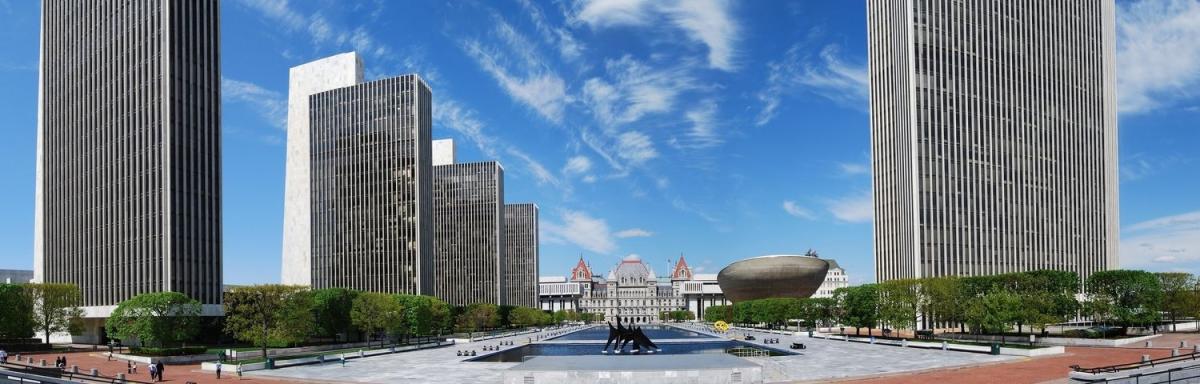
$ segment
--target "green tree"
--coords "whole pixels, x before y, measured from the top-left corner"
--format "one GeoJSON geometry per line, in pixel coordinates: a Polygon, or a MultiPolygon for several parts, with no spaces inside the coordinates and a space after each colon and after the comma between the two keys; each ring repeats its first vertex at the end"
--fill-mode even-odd
{"type": "Polygon", "coordinates": [[[1111,319],[1126,327],[1136,324],[1144,324],[1157,322],[1161,317],[1160,307],[1163,299],[1163,289],[1159,278],[1153,273],[1137,270],[1110,270],[1093,273],[1087,280],[1089,299],[1094,302],[1104,302],[1108,304],[1095,304],[1111,308],[1111,319]]]}
{"type": "Polygon", "coordinates": [[[368,336],[368,342],[372,341],[377,338],[381,340],[386,339],[386,335],[391,332],[403,332],[405,325],[405,305],[393,295],[373,292],[362,292],[354,300],[351,311],[351,321],[354,326],[364,331],[368,336]]]}
{"type": "Polygon", "coordinates": [[[24,286],[14,284],[0,284],[0,339],[29,338],[33,336],[36,325],[34,319],[34,304],[30,296],[26,294],[24,286]]]}
{"type": "Polygon", "coordinates": [[[958,277],[938,277],[923,279],[921,292],[924,297],[927,313],[934,323],[953,324],[957,323],[965,327],[964,313],[965,306],[968,301],[966,289],[958,277]]]}
{"type": "Polygon", "coordinates": [[[401,294],[396,296],[396,299],[404,309],[404,315],[403,319],[405,326],[400,329],[401,336],[406,340],[409,335],[428,335],[432,333],[436,325],[436,320],[433,315],[433,297],[422,295],[411,295],[401,294]]]}
{"type": "Polygon", "coordinates": [[[497,327],[500,323],[498,319],[499,315],[499,307],[493,304],[473,304],[466,307],[464,311],[458,320],[458,328],[471,333],[489,328],[497,327]]]}
{"type": "Polygon", "coordinates": [[[44,332],[45,342],[49,344],[51,334],[65,332],[77,334],[81,331],[83,311],[80,305],[82,301],[81,293],[78,287],[73,284],[50,283],[26,284],[23,291],[27,294],[34,307],[33,312],[34,327],[44,332]]]}
{"type": "Polygon", "coordinates": [[[705,308],[703,316],[704,321],[714,323],[718,321],[723,321],[727,323],[732,323],[733,321],[732,315],[733,307],[726,305],[715,305],[705,308]]]}
{"type": "Polygon", "coordinates": [[[1195,314],[1200,303],[1197,299],[1197,280],[1193,275],[1186,273],[1157,273],[1163,293],[1161,308],[1170,318],[1172,325],[1172,331],[1176,331],[1176,322],[1180,316],[1189,316],[1195,314]]]}
{"type": "Polygon", "coordinates": [[[312,291],[314,303],[314,314],[317,336],[336,338],[340,336],[347,338],[355,332],[351,321],[350,314],[353,302],[359,291],[342,288],[325,288],[312,291]]]}
{"type": "Polygon", "coordinates": [[[178,292],[154,292],[141,294],[120,303],[106,321],[107,332],[124,340],[135,338],[143,345],[149,346],[153,345],[164,346],[191,339],[199,329],[199,317],[202,305],[198,301],[178,292]]]}
{"type": "Polygon", "coordinates": [[[277,285],[258,285],[235,288],[224,295],[225,324],[225,332],[235,338],[261,348],[264,357],[267,356],[267,347],[274,343],[291,345],[302,342],[310,336],[315,328],[315,320],[312,314],[314,301],[310,291],[301,286],[277,285]]]}
{"type": "Polygon", "coordinates": [[[545,322],[544,317],[545,313],[542,311],[534,308],[524,307],[518,307],[509,312],[509,323],[517,327],[526,327],[538,325],[545,322]]]}
{"type": "Polygon", "coordinates": [[[442,332],[450,330],[453,326],[453,316],[451,308],[447,303],[435,297],[429,297],[430,307],[430,315],[432,319],[432,323],[438,336],[443,333],[442,332]]]}
{"type": "Polygon", "coordinates": [[[865,284],[860,286],[845,287],[835,290],[834,295],[837,300],[841,315],[840,322],[846,325],[855,327],[856,335],[860,333],[860,328],[867,328],[870,333],[879,321],[879,303],[878,284],[865,284]]]}
{"type": "Polygon", "coordinates": [[[997,288],[968,302],[964,314],[965,321],[972,325],[972,330],[978,333],[1002,333],[1012,324],[1016,321],[1021,304],[1020,297],[1003,289],[997,288]]]}
{"type": "Polygon", "coordinates": [[[922,307],[919,292],[919,281],[914,279],[889,280],[878,285],[878,290],[880,297],[878,307],[879,320],[895,329],[917,329],[917,315],[922,307]]]}

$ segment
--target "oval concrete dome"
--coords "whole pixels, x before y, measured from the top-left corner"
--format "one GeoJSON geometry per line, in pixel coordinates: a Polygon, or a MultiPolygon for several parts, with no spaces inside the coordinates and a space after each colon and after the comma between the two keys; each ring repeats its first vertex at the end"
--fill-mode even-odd
{"type": "Polygon", "coordinates": [[[767,255],[734,262],[720,271],[718,275],[718,282],[725,296],[735,302],[766,298],[806,298],[815,293],[824,280],[829,266],[828,262],[816,257],[800,255],[767,255]]]}

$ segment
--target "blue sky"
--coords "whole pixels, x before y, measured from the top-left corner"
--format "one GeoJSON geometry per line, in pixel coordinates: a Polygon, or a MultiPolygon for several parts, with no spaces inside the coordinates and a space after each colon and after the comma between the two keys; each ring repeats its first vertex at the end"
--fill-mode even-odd
{"type": "MultiPolygon", "coordinates": [[[[508,202],[535,202],[541,207],[542,275],[564,275],[582,254],[599,273],[629,254],[638,254],[662,274],[681,252],[700,273],[713,273],[734,260],[769,253],[799,253],[811,248],[839,261],[856,283],[873,280],[864,1],[646,1],[642,0],[544,1],[340,1],[224,0],[222,12],[222,52],[225,272],[227,284],[279,281],[288,67],[351,49],[361,53],[369,79],[417,72],[431,84],[435,100],[434,137],[457,139],[459,161],[498,159],[506,166],[508,202]]],[[[1167,0],[1118,3],[1122,267],[1200,272],[1200,183],[1196,147],[1200,140],[1200,2],[1167,0]]],[[[0,0],[0,150],[0,268],[31,268],[37,83],[38,2],[0,0]]]]}

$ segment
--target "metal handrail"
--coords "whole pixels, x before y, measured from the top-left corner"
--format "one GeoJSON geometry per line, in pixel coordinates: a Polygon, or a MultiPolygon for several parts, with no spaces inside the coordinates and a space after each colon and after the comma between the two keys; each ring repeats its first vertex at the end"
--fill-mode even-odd
{"type": "Polygon", "coordinates": [[[1132,378],[1135,383],[1140,383],[1143,377],[1150,376],[1155,376],[1152,382],[1159,384],[1169,384],[1178,382],[1185,383],[1191,383],[1200,377],[1200,372],[1194,372],[1197,374],[1177,376],[1174,375],[1186,371],[1200,370],[1200,365],[1193,365],[1193,366],[1173,368],[1168,370],[1150,373],[1134,373],[1127,376],[1104,378],[1093,380],[1078,378],[1072,378],[1072,381],[1082,382],[1091,384],[1106,383],[1110,383],[1115,381],[1124,382],[1132,378]],[[1165,382],[1161,376],[1164,374],[1167,376],[1165,382]]]}
{"type": "Polygon", "coordinates": [[[1082,368],[1077,365],[1069,366],[1073,371],[1093,374],[1102,373],[1110,373],[1156,366],[1158,364],[1171,363],[1175,362],[1200,359],[1200,352],[1194,352],[1184,355],[1174,356],[1148,360],[1143,362],[1120,364],[1100,367],[1088,368],[1082,368]]]}

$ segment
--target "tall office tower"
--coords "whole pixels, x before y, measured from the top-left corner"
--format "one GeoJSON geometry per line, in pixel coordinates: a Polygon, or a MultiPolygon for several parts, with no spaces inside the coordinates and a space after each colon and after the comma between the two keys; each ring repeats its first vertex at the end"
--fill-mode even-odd
{"type": "Polygon", "coordinates": [[[427,294],[431,292],[433,240],[431,143],[431,90],[417,75],[405,75],[328,90],[309,96],[311,244],[310,285],[314,288],[338,287],[388,293],[427,294]]]}
{"type": "Polygon", "coordinates": [[[536,204],[528,203],[521,204],[508,204],[504,206],[504,233],[506,272],[505,281],[507,285],[506,293],[508,305],[513,305],[537,308],[538,296],[539,256],[538,229],[538,208],[536,204]]]}
{"type": "Polygon", "coordinates": [[[312,285],[312,199],[311,172],[312,152],[310,131],[311,127],[309,98],[314,94],[363,83],[363,65],[355,52],[348,52],[321,59],[291,68],[289,72],[289,89],[287,131],[287,144],[282,259],[282,283],[293,285],[312,285]]]}
{"type": "Polygon", "coordinates": [[[434,180],[433,185],[434,253],[435,295],[451,305],[466,305],[478,303],[506,304],[505,287],[505,237],[503,168],[496,161],[433,166],[434,180]]]}
{"type": "Polygon", "coordinates": [[[1114,67],[1114,5],[1112,0],[1057,2],[1032,1],[868,0],[869,59],[874,195],[876,280],[955,275],[984,275],[1044,269],[1078,272],[1084,281],[1091,273],[1117,267],[1117,142],[1114,67]]]}
{"type": "Polygon", "coordinates": [[[222,289],[219,24],[219,2],[167,1],[77,1],[47,0],[42,2],[34,237],[35,281],[76,284],[81,290],[86,319],[85,331],[76,341],[103,342],[102,320],[122,301],[146,292],[179,291],[205,304],[203,314],[219,315],[222,289]]]}

